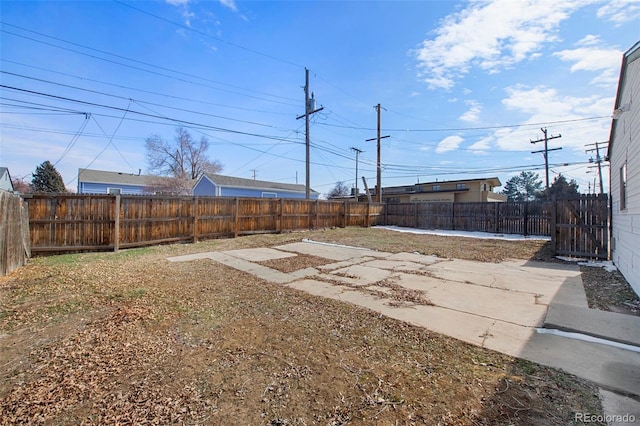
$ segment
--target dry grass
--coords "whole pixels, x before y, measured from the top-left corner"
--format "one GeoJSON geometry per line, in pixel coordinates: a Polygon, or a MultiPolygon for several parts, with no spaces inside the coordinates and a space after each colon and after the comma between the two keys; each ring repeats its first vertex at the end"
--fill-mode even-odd
{"type": "MultiPolygon", "coordinates": [[[[573,423],[575,412],[601,413],[596,389],[592,384],[561,372],[469,345],[359,308],[272,284],[208,260],[168,263],[165,257],[205,251],[271,246],[307,238],[390,251],[405,251],[487,261],[544,256],[544,243],[516,243],[407,235],[386,231],[351,228],[280,235],[263,235],[185,245],[175,245],[98,254],[83,254],[38,258],[0,282],[0,423],[89,424],[144,423],[169,424],[335,425],[346,424],[564,425],[573,423]]],[[[320,265],[320,259],[309,257],[302,262],[307,266],[320,265]]],[[[302,266],[279,261],[284,269],[302,266]]]]}

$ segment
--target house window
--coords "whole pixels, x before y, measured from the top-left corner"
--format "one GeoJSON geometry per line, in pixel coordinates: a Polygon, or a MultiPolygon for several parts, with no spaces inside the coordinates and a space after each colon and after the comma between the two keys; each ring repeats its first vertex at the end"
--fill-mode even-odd
{"type": "Polygon", "coordinates": [[[108,194],[111,195],[120,195],[121,193],[121,189],[119,188],[108,188],[107,191],[108,194]]]}
{"type": "Polygon", "coordinates": [[[262,192],[261,195],[262,198],[277,198],[277,193],[271,192],[262,192]]]}
{"type": "Polygon", "coordinates": [[[463,189],[467,189],[467,185],[464,183],[460,183],[456,184],[456,189],[460,190],[463,189]]]}
{"type": "Polygon", "coordinates": [[[441,190],[441,186],[439,185],[433,185],[432,187],[432,191],[439,191],[441,190]]]}
{"type": "Polygon", "coordinates": [[[487,190],[487,184],[483,184],[483,188],[482,191],[486,192],[487,190]]]}
{"type": "Polygon", "coordinates": [[[626,161],[620,169],[620,210],[625,210],[627,207],[627,202],[626,198],[627,190],[626,192],[627,186],[627,166],[626,161]]]}

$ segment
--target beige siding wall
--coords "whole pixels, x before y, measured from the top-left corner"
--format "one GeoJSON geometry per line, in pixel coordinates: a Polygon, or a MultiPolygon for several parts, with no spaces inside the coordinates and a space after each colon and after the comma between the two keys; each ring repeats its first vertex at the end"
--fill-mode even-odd
{"type": "Polygon", "coordinates": [[[640,295],[640,101],[640,58],[628,63],[624,85],[620,91],[621,97],[619,105],[630,104],[630,110],[624,113],[612,124],[615,128],[614,140],[611,141],[611,156],[610,160],[612,221],[612,260],[632,286],[636,292],[640,295]],[[621,209],[620,170],[626,162],[627,172],[626,197],[626,209],[621,209]]]}

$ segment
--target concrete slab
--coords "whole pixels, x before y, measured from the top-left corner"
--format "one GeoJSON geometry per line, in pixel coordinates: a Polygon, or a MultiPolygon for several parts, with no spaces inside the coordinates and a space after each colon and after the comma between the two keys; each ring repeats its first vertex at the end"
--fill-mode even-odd
{"type": "Polygon", "coordinates": [[[478,316],[525,326],[534,327],[542,325],[546,314],[547,307],[536,303],[535,297],[528,293],[523,293],[496,288],[492,288],[455,282],[447,282],[445,285],[434,287],[426,291],[426,297],[435,305],[469,313],[478,316]]]}
{"type": "MultiPolygon", "coordinates": [[[[631,424],[638,424],[635,422],[640,422],[640,402],[635,400],[603,389],[599,389],[599,394],[603,410],[606,420],[608,426],[627,426],[631,424]]],[[[585,413],[581,416],[584,418],[585,413]]]]}
{"type": "Polygon", "coordinates": [[[470,283],[491,288],[498,288],[532,294],[537,297],[537,303],[547,305],[560,297],[568,303],[587,306],[579,271],[574,265],[552,264],[552,268],[549,272],[542,268],[540,262],[520,261],[508,261],[495,264],[454,259],[448,262],[437,263],[427,268],[433,275],[444,280],[470,283]]]}
{"type": "Polygon", "coordinates": [[[209,259],[214,252],[202,252],[204,253],[199,253],[187,255],[172,257],[167,258],[168,261],[173,262],[193,261],[194,260],[209,259]]]}
{"type": "Polygon", "coordinates": [[[298,278],[289,274],[283,273],[274,269],[270,268],[229,255],[223,252],[213,252],[209,258],[215,261],[219,262],[236,269],[249,273],[267,281],[277,283],[287,283],[293,281],[298,278]]]}
{"type": "Polygon", "coordinates": [[[339,246],[319,243],[307,242],[298,242],[274,247],[275,249],[280,250],[322,257],[337,261],[341,261],[360,258],[367,256],[378,258],[378,257],[382,258],[388,256],[388,253],[378,252],[368,249],[348,247],[339,246]]]}
{"type": "Polygon", "coordinates": [[[377,259],[362,264],[370,267],[393,271],[409,272],[426,273],[427,269],[426,265],[419,263],[403,260],[377,259]]]}
{"type": "Polygon", "coordinates": [[[503,353],[511,356],[518,357],[535,333],[535,328],[500,321],[495,321],[489,330],[490,335],[484,341],[483,347],[503,353]]]}
{"type": "Polygon", "coordinates": [[[418,275],[406,273],[396,273],[393,277],[394,283],[408,289],[426,292],[431,289],[447,285],[447,281],[426,275],[418,275]]]}
{"type": "Polygon", "coordinates": [[[332,271],[327,275],[348,278],[352,285],[360,286],[373,284],[377,282],[385,280],[392,276],[394,273],[390,271],[361,265],[358,264],[332,271]]]}
{"type": "Polygon", "coordinates": [[[296,256],[296,254],[291,253],[277,250],[270,248],[254,248],[250,249],[244,249],[225,251],[223,252],[231,256],[255,262],[258,262],[272,260],[287,258],[296,256]]]}
{"type": "Polygon", "coordinates": [[[425,265],[429,265],[440,262],[447,261],[447,259],[439,258],[436,256],[428,255],[424,255],[416,253],[401,253],[393,254],[387,257],[388,260],[412,262],[421,264],[425,265]]]}
{"type": "Polygon", "coordinates": [[[544,323],[544,327],[566,331],[579,333],[640,347],[640,317],[568,305],[552,303],[549,307],[544,323]]]}
{"type": "Polygon", "coordinates": [[[563,370],[570,373],[594,382],[611,390],[640,396],[640,354],[636,352],[601,344],[572,339],[554,335],[535,333],[529,340],[518,357],[563,370]]]}
{"type": "MultiPolygon", "coordinates": [[[[354,304],[409,323],[476,345],[564,370],[619,392],[640,396],[640,353],[625,348],[615,347],[598,342],[588,342],[557,335],[535,333],[535,327],[544,323],[565,330],[576,331],[635,345],[640,343],[640,318],[588,309],[578,266],[527,261],[510,261],[494,264],[457,260],[444,260],[412,253],[393,254],[355,248],[302,242],[284,245],[271,249],[212,252],[169,258],[170,261],[185,261],[209,258],[268,281],[288,285],[315,295],[354,304]],[[335,262],[316,268],[308,268],[288,274],[260,265],[255,261],[292,256],[298,253],[323,257],[335,262]],[[409,289],[422,291],[435,305],[396,306],[390,298],[377,296],[362,290],[368,288],[384,293],[391,290],[376,283],[385,279],[409,289]],[[322,278],[345,283],[340,285],[321,281],[322,278]]],[[[621,410],[636,410],[623,405],[621,410]]]]}
{"type": "Polygon", "coordinates": [[[574,306],[584,308],[588,308],[588,304],[581,276],[566,278],[551,301],[555,303],[574,306]]]}

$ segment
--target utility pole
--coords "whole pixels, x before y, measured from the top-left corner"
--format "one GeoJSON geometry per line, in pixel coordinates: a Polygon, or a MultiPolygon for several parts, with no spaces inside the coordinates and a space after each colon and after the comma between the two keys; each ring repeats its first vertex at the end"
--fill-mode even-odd
{"type": "Polygon", "coordinates": [[[359,154],[363,152],[363,151],[357,148],[353,147],[351,147],[351,151],[352,149],[356,154],[355,180],[355,188],[354,193],[356,201],[358,201],[358,158],[359,154]]]}
{"type": "Polygon", "coordinates": [[[377,111],[377,137],[375,138],[368,139],[365,141],[370,141],[377,140],[377,167],[376,190],[376,202],[380,203],[382,202],[381,191],[381,142],[380,144],[381,139],[390,137],[389,135],[381,136],[381,106],[379,103],[374,107],[377,111]]]}
{"type": "MultiPolygon", "coordinates": [[[[598,171],[599,184],[600,194],[604,193],[602,174],[602,168],[601,164],[603,160],[602,159],[598,151],[605,148],[605,146],[601,146],[598,144],[608,145],[608,142],[594,142],[596,143],[584,145],[587,146],[595,146],[595,148],[585,150],[585,153],[596,151],[596,159],[595,161],[597,165],[598,171]]],[[[595,191],[595,181],[594,183],[594,193],[595,191]]]]}
{"type": "Polygon", "coordinates": [[[557,148],[549,149],[548,146],[548,141],[554,139],[562,137],[561,134],[554,136],[548,136],[547,128],[540,128],[544,135],[544,138],[533,141],[529,141],[533,144],[544,141],[544,150],[534,151],[531,153],[543,153],[545,161],[546,190],[547,198],[549,197],[549,169],[548,152],[552,151],[561,150],[561,147],[557,148]]]}
{"type": "Polygon", "coordinates": [[[315,100],[312,93],[311,99],[309,96],[309,70],[305,67],[305,84],[304,88],[305,98],[305,113],[295,118],[298,119],[305,118],[305,135],[306,157],[306,187],[305,189],[306,199],[310,199],[310,153],[309,116],[324,109],[324,107],[315,110],[315,100]]]}
{"type": "Polygon", "coordinates": [[[254,182],[256,180],[256,176],[257,170],[255,169],[251,169],[249,170],[253,172],[253,178],[254,182]]]}

